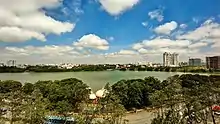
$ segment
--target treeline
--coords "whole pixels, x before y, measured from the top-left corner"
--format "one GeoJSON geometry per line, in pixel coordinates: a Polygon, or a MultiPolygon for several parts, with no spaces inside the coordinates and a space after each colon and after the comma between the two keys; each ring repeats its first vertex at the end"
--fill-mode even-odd
{"type": "Polygon", "coordinates": [[[220,72],[220,70],[214,69],[207,69],[203,67],[186,67],[188,66],[182,67],[150,67],[143,65],[121,65],[120,64],[118,68],[116,65],[111,65],[108,64],[104,65],[82,65],[73,67],[69,69],[65,68],[61,68],[57,66],[37,66],[39,65],[33,66],[28,66],[24,68],[14,67],[8,67],[6,66],[0,67],[0,73],[12,73],[31,72],[71,72],[90,71],[106,71],[110,70],[129,71],[152,71],[171,72],[182,72],[201,73],[216,73],[220,72]]]}
{"type": "Polygon", "coordinates": [[[71,72],[88,71],[102,71],[111,70],[115,69],[115,65],[86,65],[76,66],[72,68],[68,69],[67,68],[63,68],[56,66],[41,66],[35,65],[37,66],[28,66],[24,68],[14,67],[10,67],[6,66],[0,67],[0,73],[12,73],[29,72],[71,72]]]}
{"type": "Polygon", "coordinates": [[[10,80],[6,81],[0,81],[0,118],[1,122],[8,121],[12,124],[18,122],[28,124],[40,124],[44,122],[47,115],[61,115],[65,117],[70,116],[74,116],[79,124],[91,124],[96,118],[103,119],[98,123],[109,124],[116,124],[125,123],[126,121],[122,120],[122,116],[125,114],[125,110],[131,110],[149,107],[153,107],[158,109],[157,116],[152,122],[152,124],[187,124],[202,123],[207,124],[210,120],[214,123],[216,122],[215,117],[211,108],[212,105],[219,105],[220,101],[220,76],[210,75],[212,76],[198,75],[185,74],[183,75],[175,75],[163,81],[161,81],[153,77],[148,77],[141,79],[121,80],[111,86],[108,83],[105,87],[106,90],[104,98],[98,99],[96,107],[92,103],[93,101],[89,100],[89,95],[91,91],[87,85],[80,80],[74,78],[54,81],[39,81],[33,84],[27,83],[23,85],[19,82],[10,80]]]}

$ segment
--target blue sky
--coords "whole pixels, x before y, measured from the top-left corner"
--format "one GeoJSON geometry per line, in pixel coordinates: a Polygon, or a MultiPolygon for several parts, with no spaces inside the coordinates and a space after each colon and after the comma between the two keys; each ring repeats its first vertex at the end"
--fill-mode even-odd
{"type": "Polygon", "coordinates": [[[0,2],[0,17],[0,39],[1,57],[3,62],[9,59],[15,59],[21,63],[58,63],[62,62],[81,63],[125,63],[143,61],[161,62],[163,52],[177,52],[180,56],[180,61],[187,61],[187,57],[199,57],[203,58],[209,55],[217,55],[220,44],[220,1],[218,0],[157,0],[60,0],[20,0],[19,3],[14,0],[0,2]]]}

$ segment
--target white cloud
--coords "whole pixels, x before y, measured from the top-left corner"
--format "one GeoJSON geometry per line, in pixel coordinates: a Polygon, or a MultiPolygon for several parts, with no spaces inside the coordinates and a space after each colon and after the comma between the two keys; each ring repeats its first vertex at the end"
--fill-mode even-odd
{"type": "Polygon", "coordinates": [[[146,48],[141,48],[137,51],[142,54],[146,54],[149,53],[149,50],[145,49],[146,48]]]}
{"type": "Polygon", "coordinates": [[[99,1],[104,9],[110,14],[114,16],[118,15],[127,10],[132,8],[134,6],[140,1],[138,0],[99,0],[99,1]]]}
{"type": "MultiPolygon", "coordinates": [[[[220,24],[213,21],[215,20],[211,18],[207,20],[197,28],[191,31],[179,33],[173,32],[175,33],[174,37],[171,38],[163,36],[163,37],[160,36],[156,38],[142,41],[142,42],[135,44],[131,47],[139,53],[145,55],[152,57],[157,55],[161,57],[162,53],[165,52],[176,52],[180,54],[181,58],[182,61],[184,57],[186,59],[191,56],[196,57],[204,57],[207,55],[216,55],[219,53],[220,43],[220,24]]],[[[159,34],[165,34],[162,32],[166,32],[164,30],[159,34]]],[[[180,27],[185,27],[185,25],[181,25],[180,27]]],[[[175,25],[173,29],[175,29],[175,25]]]]}
{"type": "Polygon", "coordinates": [[[187,28],[187,24],[180,24],[180,28],[184,29],[187,28]]]}
{"type": "Polygon", "coordinates": [[[109,44],[107,40],[103,39],[102,39],[98,36],[97,36],[94,34],[87,34],[89,35],[85,35],[78,40],[78,41],[73,43],[74,46],[82,48],[91,48],[99,50],[108,50],[109,48],[109,44]]]}
{"type": "Polygon", "coordinates": [[[208,43],[204,42],[196,42],[198,43],[190,44],[189,48],[192,49],[194,49],[204,47],[208,45],[208,43]]]}
{"type": "Polygon", "coordinates": [[[118,53],[118,54],[123,55],[134,55],[138,53],[132,50],[120,50],[118,53]]]}
{"type": "Polygon", "coordinates": [[[142,42],[145,47],[156,48],[171,47],[176,47],[174,48],[179,47],[185,47],[189,45],[190,43],[190,41],[186,40],[175,40],[160,38],[154,38],[156,39],[149,40],[145,40],[142,42]]]}
{"type": "Polygon", "coordinates": [[[21,29],[23,28],[13,27],[0,27],[0,41],[15,42],[20,42],[28,40],[34,38],[42,41],[46,41],[45,36],[43,34],[29,30],[21,29]]]}
{"type": "Polygon", "coordinates": [[[163,21],[164,17],[163,14],[163,10],[159,9],[157,9],[148,13],[148,17],[149,15],[151,19],[158,19],[156,20],[160,22],[163,21]]]}
{"type": "Polygon", "coordinates": [[[50,63],[57,63],[55,64],[62,63],[66,63],[85,64],[112,63],[116,64],[121,63],[133,63],[139,61],[143,60],[142,59],[139,55],[135,54],[133,54],[132,50],[121,50],[120,52],[104,54],[97,54],[99,55],[94,54],[86,55],[81,52],[83,51],[77,51],[73,46],[63,45],[57,46],[59,45],[49,45],[47,46],[41,46],[37,47],[33,46],[17,47],[11,47],[1,48],[0,51],[3,54],[0,54],[1,60],[1,62],[5,61],[5,62],[10,59],[14,59],[19,63],[35,64],[50,63]]]}
{"type": "Polygon", "coordinates": [[[163,25],[161,25],[155,28],[154,31],[158,34],[164,34],[168,35],[174,30],[178,27],[178,24],[174,21],[170,21],[172,22],[166,23],[163,25]]]}
{"type": "Polygon", "coordinates": [[[8,1],[1,0],[0,3],[0,29],[4,31],[1,32],[9,31],[10,29],[10,34],[4,34],[4,38],[0,37],[0,41],[7,42],[25,41],[34,38],[38,40],[45,41],[46,39],[45,40],[46,35],[53,33],[52,34],[60,35],[61,33],[70,32],[72,31],[75,25],[67,22],[62,22],[54,19],[46,15],[42,9],[43,8],[52,8],[56,7],[60,4],[60,0],[6,0],[8,1]],[[21,33],[21,32],[25,32],[26,33],[21,33]]]}
{"type": "Polygon", "coordinates": [[[62,45],[64,46],[50,45],[46,45],[48,46],[43,46],[37,47],[33,46],[19,47],[7,47],[5,48],[7,51],[13,53],[11,54],[20,55],[31,55],[29,56],[35,55],[39,55],[54,56],[58,56],[70,54],[80,54],[77,51],[76,52],[72,46],[66,46],[62,45]]]}
{"type": "MultiPolygon", "coordinates": [[[[161,60],[161,57],[164,52],[172,52],[170,53],[176,52],[180,54],[181,56],[185,56],[190,54],[191,55],[197,54],[199,52],[199,48],[204,47],[200,44],[193,44],[188,40],[177,40],[165,38],[159,37],[149,40],[145,40],[140,43],[138,43],[133,45],[133,49],[137,51],[139,54],[143,55],[147,55],[148,57],[156,59],[157,61],[161,60]],[[188,47],[191,46],[190,48],[188,47]]],[[[187,58],[186,56],[185,58],[187,58]]],[[[151,60],[150,58],[149,60],[151,60]]]]}
{"type": "Polygon", "coordinates": [[[142,22],[142,24],[145,28],[146,27],[148,26],[148,22],[142,22]]]}
{"type": "Polygon", "coordinates": [[[141,43],[137,43],[133,45],[132,48],[132,49],[137,50],[138,50],[144,47],[145,46],[141,43]]]}
{"type": "Polygon", "coordinates": [[[177,39],[185,39],[194,41],[198,41],[207,39],[212,40],[216,38],[220,38],[220,24],[212,22],[209,20],[208,20],[204,22],[201,26],[194,30],[186,33],[177,37],[177,39]]]}

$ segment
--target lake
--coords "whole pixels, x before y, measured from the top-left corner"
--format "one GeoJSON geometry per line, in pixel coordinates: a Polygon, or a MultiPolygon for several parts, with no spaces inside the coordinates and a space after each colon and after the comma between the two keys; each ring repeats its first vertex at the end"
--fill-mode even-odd
{"type": "Polygon", "coordinates": [[[59,80],[67,78],[76,78],[81,80],[85,83],[89,85],[92,89],[94,91],[95,91],[102,88],[105,84],[109,82],[111,84],[115,83],[120,80],[123,79],[127,79],[142,78],[146,77],[151,76],[157,77],[158,79],[163,80],[170,76],[178,74],[182,74],[184,73],[176,72],[145,72],[125,71],[126,72],[118,71],[103,71],[101,72],[66,72],[46,73],[0,73],[0,80],[14,80],[19,81],[23,83],[28,82],[33,83],[39,80],[59,80]]]}

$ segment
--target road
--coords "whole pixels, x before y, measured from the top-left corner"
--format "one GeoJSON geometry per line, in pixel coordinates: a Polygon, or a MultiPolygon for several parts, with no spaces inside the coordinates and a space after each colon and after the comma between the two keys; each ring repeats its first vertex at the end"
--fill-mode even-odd
{"type": "Polygon", "coordinates": [[[143,110],[143,111],[135,113],[130,113],[126,115],[125,119],[129,120],[129,124],[151,124],[151,120],[153,119],[154,115],[154,113],[152,112],[147,111],[143,110]]]}

